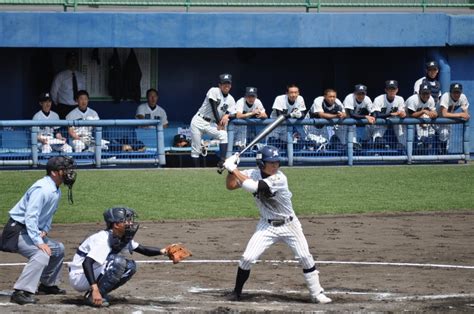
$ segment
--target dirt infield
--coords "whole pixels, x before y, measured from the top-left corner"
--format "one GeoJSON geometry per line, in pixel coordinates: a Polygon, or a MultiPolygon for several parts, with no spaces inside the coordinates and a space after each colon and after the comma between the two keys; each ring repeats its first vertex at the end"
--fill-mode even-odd
{"type": "MultiPolygon", "coordinates": [[[[241,302],[228,302],[223,295],[233,287],[238,260],[256,226],[256,219],[170,222],[142,222],[136,238],[141,244],[158,246],[179,241],[190,247],[194,255],[188,262],[175,265],[165,261],[164,257],[148,258],[134,253],[133,258],[139,262],[138,272],[131,281],[111,294],[111,307],[106,311],[135,313],[146,312],[258,312],[373,311],[422,311],[435,312],[458,311],[474,312],[474,212],[444,212],[440,213],[386,214],[309,217],[300,218],[312,252],[317,259],[322,283],[334,303],[325,305],[311,304],[299,265],[294,262],[290,249],[281,243],[273,246],[260,258],[264,261],[254,265],[241,302]]],[[[64,296],[38,296],[38,305],[21,306],[9,303],[9,293],[23,266],[11,266],[6,263],[26,262],[19,254],[0,253],[0,312],[97,312],[92,308],[82,305],[82,295],[69,288],[65,266],[62,285],[69,293],[64,296]]],[[[66,244],[66,261],[71,260],[76,247],[85,236],[102,228],[101,224],[55,225],[50,235],[66,244]]]]}

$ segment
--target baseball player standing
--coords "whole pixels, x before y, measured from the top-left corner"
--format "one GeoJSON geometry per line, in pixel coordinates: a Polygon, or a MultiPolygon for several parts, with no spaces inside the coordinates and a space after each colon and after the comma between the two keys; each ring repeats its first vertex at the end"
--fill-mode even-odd
{"type": "MultiPolygon", "coordinates": [[[[458,118],[466,120],[466,121],[470,119],[469,110],[469,103],[466,96],[463,92],[462,94],[463,88],[462,84],[458,83],[452,83],[450,86],[450,91],[443,94],[440,101],[438,108],[438,115],[445,118],[458,118]],[[456,112],[459,108],[461,112],[456,112]]],[[[436,130],[438,134],[440,142],[440,146],[441,154],[447,154],[449,146],[449,136],[451,131],[452,125],[436,124],[436,130]]]]}
{"type": "MultiPolygon", "coordinates": [[[[313,118],[334,119],[343,119],[347,117],[342,102],[338,99],[336,90],[332,89],[326,89],[324,92],[324,96],[315,97],[313,104],[305,117],[307,119],[313,118]]],[[[306,140],[312,141],[316,144],[323,144],[328,143],[331,137],[336,132],[340,136],[341,129],[339,125],[333,126],[323,126],[305,125],[304,129],[306,136],[306,140]]]]}
{"type": "Polygon", "coordinates": [[[200,167],[199,158],[202,152],[201,147],[201,142],[203,134],[208,134],[220,141],[219,147],[220,153],[220,160],[217,168],[221,168],[226,156],[228,141],[227,131],[226,129],[230,116],[230,110],[235,107],[235,100],[229,92],[232,86],[232,74],[220,74],[218,87],[213,87],[209,89],[201,106],[193,118],[190,124],[192,145],[191,155],[195,167],[200,167]]]}
{"type": "Polygon", "coordinates": [[[69,278],[71,286],[76,290],[80,292],[86,292],[84,297],[86,304],[98,307],[105,307],[110,305],[108,298],[108,293],[116,289],[126,283],[136,273],[136,265],[135,261],[126,258],[120,253],[126,249],[129,253],[136,252],[148,256],[166,255],[166,249],[162,249],[155,247],[150,247],[141,245],[133,240],[135,235],[138,230],[139,225],[135,223],[136,214],[133,209],[124,207],[114,207],[106,210],[103,214],[106,225],[106,229],[98,232],[91,235],[82,242],[78,248],[69,267],[69,278]]]}
{"type": "MultiPolygon", "coordinates": [[[[258,98],[257,91],[257,87],[246,87],[245,96],[239,99],[236,104],[236,119],[242,119],[255,118],[266,119],[267,115],[263,106],[262,102],[258,98]]],[[[235,136],[234,145],[242,148],[246,146],[247,138],[247,126],[243,125],[238,125],[240,126],[235,126],[234,130],[235,136]]]]}
{"type": "Polygon", "coordinates": [[[415,82],[414,87],[414,94],[418,93],[421,85],[426,84],[430,87],[431,95],[437,105],[441,96],[441,87],[439,81],[438,82],[439,66],[436,61],[430,61],[426,63],[426,76],[422,77],[415,82]]]}
{"type": "Polygon", "coordinates": [[[280,241],[285,242],[291,249],[303,268],[304,279],[310,292],[311,300],[316,303],[328,303],[333,301],[325,295],[319,281],[319,272],[316,267],[313,257],[310,253],[307,241],[303,233],[302,227],[293,210],[291,199],[292,194],[289,190],[286,176],[279,170],[280,160],[278,149],[272,146],[265,146],[257,152],[256,157],[258,169],[251,169],[240,171],[237,167],[239,160],[238,155],[233,155],[225,161],[224,166],[229,172],[226,181],[226,187],[230,190],[241,188],[253,194],[260,213],[260,219],[255,232],[249,241],[241,259],[240,259],[234,291],[228,296],[230,300],[240,301],[243,287],[249,277],[252,264],[273,244],[280,241]]]}
{"type": "MultiPolygon", "coordinates": [[[[406,109],[409,116],[415,118],[429,118],[433,119],[437,117],[435,101],[432,96],[432,93],[429,85],[424,83],[420,85],[418,93],[409,97],[405,102],[406,109]]],[[[416,127],[417,138],[418,142],[417,145],[422,146],[421,148],[424,149],[428,148],[430,144],[430,140],[435,136],[435,130],[431,124],[417,124],[416,127]]]]}
{"type": "MultiPolygon", "coordinates": [[[[369,96],[367,96],[367,86],[358,83],[355,87],[354,92],[346,96],[343,103],[346,111],[347,116],[356,119],[367,119],[369,124],[374,124],[376,121],[375,117],[371,116],[369,112],[372,105],[372,102],[369,96]]],[[[339,139],[343,145],[347,145],[347,126],[341,126],[343,132],[337,132],[339,139]]],[[[360,148],[360,144],[355,137],[353,140],[354,148],[360,148]]]]}
{"type": "MultiPolygon", "coordinates": [[[[287,116],[291,118],[299,119],[303,116],[306,109],[304,98],[300,95],[300,91],[298,86],[294,84],[287,85],[287,90],[286,94],[277,96],[274,101],[272,108],[271,118],[276,118],[281,115],[287,116]]],[[[273,137],[285,143],[287,142],[287,126],[277,127],[268,137],[273,137]]]]}
{"type": "MultiPolygon", "coordinates": [[[[376,118],[382,118],[384,119],[392,117],[397,117],[402,118],[406,117],[405,106],[403,97],[397,95],[398,91],[398,82],[395,80],[387,80],[385,83],[385,94],[380,95],[375,98],[372,106],[369,110],[371,115],[372,115],[376,118]]],[[[383,143],[383,138],[388,126],[382,125],[373,125],[369,127],[369,135],[371,139],[376,146],[381,146],[383,143]]],[[[393,125],[393,130],[401,147],[405,147],[406,143],[406,126],[399,124],[397,125],[393,125]]]]}

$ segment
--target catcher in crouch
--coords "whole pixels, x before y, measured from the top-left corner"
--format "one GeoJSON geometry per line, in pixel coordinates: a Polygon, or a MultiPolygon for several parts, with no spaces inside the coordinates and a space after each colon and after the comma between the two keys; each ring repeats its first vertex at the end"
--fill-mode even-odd
{"type": "Polygon", "coordinates": [[[86,292],[84,297],[86,304],[98,307],[104,307],[109,306],[108,294],[130,280],[136,271],[136,264],[132,259],[128,259],[121,255],[122,250],[126,250],[130,253],[135,252],[148,256],[166,255],[176,263],[192,254],[180,244],[173,244],[161,249],[156,247],[143,246],[135,241],[133,239],[139,227],[135,222],[136,214],[133,209],[124,207],[116,207],[105,210],[104,215],[106,229],[91,235],[80,244],[69,267],[69,276],[71,287],[80,292],[86,292]]]}

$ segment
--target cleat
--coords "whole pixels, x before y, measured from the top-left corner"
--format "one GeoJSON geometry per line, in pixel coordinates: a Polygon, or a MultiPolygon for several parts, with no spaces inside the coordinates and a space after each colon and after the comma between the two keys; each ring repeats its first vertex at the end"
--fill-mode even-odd
{"type": "Polygon", "coordinates": [[[26,291],[20,290],[15,290],[12,295],[10,301],[10,302],[20,304],[18,305],[31,304],[36,304],[36,300],[32,297],[32,294],[26,291]]]}
{"type": "Polygon", "coordinates": [[[241,295],[237,293],[234,291],[231,292],[226,295],[225,296],[228,301],[235,302],[241,301],[241,295]]]}
{"type": "Polygon", "coordinates": [[[40,284],[38,288],[37,294],[40,295],[64,295],[66,294],[66,290],[62,289],[55,285],[53,286],[48,286],[41,284],[40,284]]]}
{"type": "Polygon", "coordinates": [[[321,293],[316,296],[312,296],[311,299],[313,303],[326,304],[332,302],[332,299],[331,299],[324,294],[325,293],[321,293]]]}

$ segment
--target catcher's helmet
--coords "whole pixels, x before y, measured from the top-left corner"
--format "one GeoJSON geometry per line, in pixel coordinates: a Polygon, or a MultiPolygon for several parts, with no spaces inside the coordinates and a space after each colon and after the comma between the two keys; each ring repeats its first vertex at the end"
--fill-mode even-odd
{"type": "Polygon", "coordinates": [[[256,154],[256,161],[257,165],[261,170],[264,166],[264,162],[275,162],[280,161],[280,157],[279,152],[277,148],[273,146],[263,146],[256,154]]]}
{"type": "Polygon", "coordinates": [[[136,219],[137,215],[134,209],[129,208],[125,207],[114,207],[112,208],[106,209],[103,214],[105,222],[106,222],[108,228],[111,228],[113,223],[128,222],[132,222],[133,224],[135,217],[136,219]]]}

